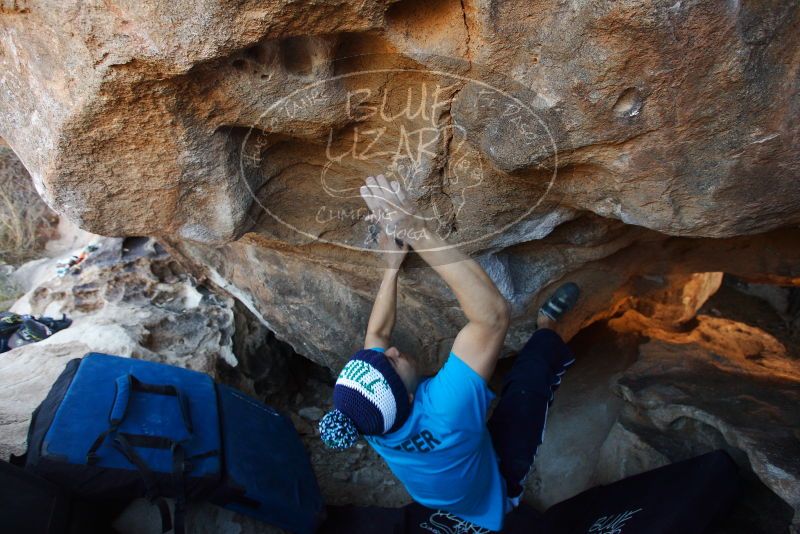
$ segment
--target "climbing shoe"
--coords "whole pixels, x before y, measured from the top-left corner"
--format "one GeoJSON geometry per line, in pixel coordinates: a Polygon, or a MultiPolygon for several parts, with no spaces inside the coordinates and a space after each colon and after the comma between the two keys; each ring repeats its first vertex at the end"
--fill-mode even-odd
{"type": "Polygon", "coordinates": [[[560,286],[541,307],[539,312],[554,321],[556,321],[565,315],[568,311],[572,309],[578,300],[580,293],[579,287],[574,282],[569,282],[560,286]]]}

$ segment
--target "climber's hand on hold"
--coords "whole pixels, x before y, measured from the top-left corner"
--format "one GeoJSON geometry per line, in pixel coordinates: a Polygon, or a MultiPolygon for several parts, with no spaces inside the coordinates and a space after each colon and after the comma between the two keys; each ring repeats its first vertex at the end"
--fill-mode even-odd
{"type": "Polygon", "coordinates": [[[416,216],[416,207],[412,201],[407,198],[406,193],[398,181],[388,182],[384,175],[380,174],[375,177],[370,176],[366,179],[365,184],[359,189],[362,197],[372,212],[372,218],[386,233],[403,241],[408,242],[407,238],[424,228],[424,221],[416,216]]]}
{"type": "Polygon", "coordinates": [[[407,244],[389,235],[385,232],[380,232],[377,240],[379,249],[382,251],[387,270],[399,270],[406,256],[409,249],[407,244]]]}

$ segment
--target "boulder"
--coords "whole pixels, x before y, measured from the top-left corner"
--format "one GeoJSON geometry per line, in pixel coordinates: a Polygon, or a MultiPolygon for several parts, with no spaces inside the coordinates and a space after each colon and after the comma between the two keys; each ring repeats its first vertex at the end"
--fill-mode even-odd
{"type": "MultiPolygon", "coordinates": [[[[746,278],[789,283],[800,277],[800,249],[796,245],[800,233],[790,228],[764,234],[717,240],[674,238],[666,240],[653,232],[587,215],[559,226],[546,238],[475,256],[513,306],[512,323],[503,353],[508,354],[519,349],[533,330],[537,308],[563,280],[573,280],[583,288],[580,305],[565,321],[564,336],[569,338],[586,325],[636,306],[649,313],[660,307],[662,325],[676,325],[692,316],[719,282],[719,274],[697,275],[693,273],[714,273],[724,269],[746,278]]],[[[205,283],[234,296],[280,339],[288,343],[298,353],[336,371],[359,346],[381,277],[379,258],[371,258],[368,265],[354,263],[341,255],[338,265],[318,258],[313,251],[323,245],[309,245],[298,251],[270,249],[272,243],[249,234],[238,241],[217,247],[186,241],[162,240],[165,246],[181,265],[205,283]]],[[[435,273],[413,256],[400,274],[397,322],[393,340],[404,351],[416,354],[426,372],[434,372],[444,360],[457,333],[466,321],[451,291],[435,273]]]]}
{"type": "MultiPolygon", "coordinates": [[[[674,459],[642,429],[648,426],[667,434],[676,428],[705,444],[727,444],[769,489],[798,512],[797,360],[780,342],[752,325],[708,315],[694,316],[720,284],[720,272],[733,273],[747,282],[800,286],[800,141],[798,61],[800,6],[795,2],[613,2],[570,3],[473,0],[367,0],[362,2],[190,1],[128,5],[46,0],[38,3],[13,2],[0,8],[0,68],[3,72],[0,135],[20,158],[46,204],[85,230],[112,237],[68,279],[47,278],[48,263],[39,265],[40,278],[14,307],[18,311],[74,317],[74,326],[41,343],[12,351],[0,358],[2,454],[20,451],[28,416],[67,360],[93,349],[167,362],[214,373],[219,360],[241,364],[263,394],[275,391],[269,376],[286,376],[286,356],[297,352],[335,371],[360,344],[382,268],[357,189],[364,177],[382,172],[404,183],[431,229],[478,260],[513,307],[513,323],[502,354],[516,351],[531,333],[537,308],[562,281],[574,280],[584,289],[579,308],[564,325],[565,338],[604,318],[617,330],[653,338],[617,384],[624,405],[602,389],[621,365],[613,360],[586,367],[584,401],[605,403],[611,411],[596,417],[563,406],[563,436],[592,422],[583,452],[601,457],[600,465],[571,480],[571,489],[674,459]],[[627,465],[606,462],[618,450],[637,450],[627,465]]],[[[437,370],[465,319],[447,286],[413,254],[402,271],[395,343],[418,356],[425,372],[437,370]]],[[[794,300],[761,291],[787,316],[794,300]]],[[[354,468],[356,484],[389,477],[354,468]]],[[[540,480],[557,479],[560,463],[549,463],[540,480]]]]}
{"type": "MultiPolygon", "coordinates": [[[[435,231],[479,260],[514,306],[514,323],[505,353],[517,349],[530,331],[536,309],[562,279],[581,282],[586,298],[567,335],[611,313],[637,293],[630,279],[738,270],[748,278],[796,283],[800,213],[797,57],[800,7],[793,2],[616,2],[609,0],[587,4],[429,0],[294,3],[218,0],[130,6],[91,5],[71,0],[65,2],[15,3],[0,10],[0,67],[4,73],[0,133],[31,173],[35,187],[50,206],[85,229],[108,236],[154,235],[197,277],[226,291],[294,350],[336,369],[358,344],[377,285],[379,260],[367,245],[366,211],[355,190],[365,176],[385,172],[403,181],[435,231]]],[[[446,286],[412,259],[404,276],[396,342],[435,369],[464,320],[446,286]]]]}
{"type": "MultiPolygon", "coordinates": [[[[624,427],[615,429],[620,434],[605,445],[609,454],[625,440],[636,442],[636,438],[626,437],[625,426],[644,438],[645,443],[660,443],[671,461],[711,448],[729,448],[745,469],[753,473],[770,490],[794,509],[795,528],[800,521],[800,463],[799,415],[796,407],[800,399],[800,365],[781,343],[764,331],[732,320],[700,315],[698,327],[687,333],[667,333],[653,329],[645,334],[654,338],[641,346],[638,359],[617,381],[616,390],[632,409],[620,419],[624,427]],[[652,429],[636,432],[636,426],[644,423],[652,429]],[[664,439],[671,439],[672,445],[664,445],[664,439]]],[[[637,447],[645,450],[643,466],[663,461],[647,447],[637,447]]],[[[599,477],[615,476],[602,464],[610,459],[607,453],[599,468],[599,477]]],[[[624,468],[619,474],[630,474],[624,468]]]]}
{"type": "MultiPolygon", "coordinates": [[[[565,11],[549,4],[423,1],[297,4],[208,0],[201,9],[185,1],[136,9],[87,6],[81,3],[20,5],[3,10],[3,66],[8,94],[2,103],[0,134],[21,157],[47,202],[88,229],[111,234],[172,234],[204,241],[230,241],[249,226],[248,210],[253,201],[238,174],[236,130],[260,125],[265,133],[283,135],[262,145],[274,162],[256,182],[263,183],[300,161],[309,165],[327,148],[315,142],[333,133],[342,141],[365,116],[354,113],[348,89],[366,97],[365,84],[351,88],[343,78],[282,114],[270,108],[275,100],[341,73],[378,67],[394,69],[371,86],[385,86],[388,106],[404,106],[410,89],[418,101],[422,82],[447,78],[455,94],[431,112],[448,112],[471,150],[485,158],[487,195],[469,211],[485,211],[488,218],[516,208],[514,199],[496,197],[517,190],[522,201],[529,187],[559,169],[552,196],[566,208],[588,211],[673,235],[729,236],[768,230],[800,219],[794,176],[798,163],[796,62],[798,7],[792,3],[740,3],[719,10],[715,3],[604,2],[565,11]],[[483,102],[487,90],[509,94],[505,102],[483,102]],[[511,104],[530,109],[538,124],[529,124],[511,104]]],[[[458,143],[431,144],[415,155],[445,158],[461,149],[458,143]]],[[[374,173],[388,159],[362,159],[350,168],[356,178],[374,173]]],[[[299,168],[294,182],[313,177],[314,168],[299,168]]],[[[363,111],[373,102],[357,101],[363,111]]],[[[302,211],[304,197],[295,196],[302,211]]]]}

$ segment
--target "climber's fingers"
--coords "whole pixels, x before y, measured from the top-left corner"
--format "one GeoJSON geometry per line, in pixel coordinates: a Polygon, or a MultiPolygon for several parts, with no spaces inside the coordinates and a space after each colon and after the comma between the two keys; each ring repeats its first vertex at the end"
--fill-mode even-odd
{"type": "Polygon", "coordinates": [[[381,174],[376,176],[367,178],[367,183],[370,188],[370,190],[375,196],[381,206],[385,209],[391,209],[391,199],[387,197],[389,192],[381,183],[381,174]]]}
{"type": "Polygon", "coordinates": [[[377,183],[380,188],[382,194],[386,200],[391,202],[396,200],[396,195],[393,188],[391,187],[386,178],[383,174],[378,174],[376,178],[377,183]]]}
{"type": "Polygon", "coordinates": [[[400,184],[396,181],[389,182],[383,174],[379,174],[376,178],[384,197],[391,205],[404,212],[410,214],[413,210],[409,209],[409,208],[404,201],[404,195],[401,195],[400,184]]]}
{"type": "Polygon", "coordinates": [[[365,185],[361,187],[360,192],[362,197],[374,216],[379,215],[379,212],[383,210],[381,199],[379,195],[379,189],[373,177],[368,177],[366,180],[365,185]]]}
{"type": "Polygon", "coordinates": [[[385,202],[385,195],[375,177],[369,176],[365,182],[369,190],[369,194],[372,196],[373,200],[377,206],[382,206],[385,202]]]}
{"type": "Polygon", "coordinates": [[[374,215],[381,219],[391,219],[392,214],[397,210],[397,198],[393,195],[391,190],[382,174],[377,177],[367,177],[365,184],[367,188],[367,195],[364,199],[371,198],[372,204],[368,203],[374,215]]]}
{"type": "Polygon", "coordinates": [[[407,199],[404,191],[401,185],[398,181],[392,181],[391,184],[392,188],[397,196],[401,206],[407,206],[407,199]]]}
{"type": "Polygon", "coordinates": [[[379,186],[373,177],[368,177],[364,186],[360,188],[361,195],[372,213],[366,217],[366,221],[372,224],[380,225],[380,227],[384,227],[384,221],[391,219],[393,211],[391,205],[386,202],[383,197],[379,186]]]}

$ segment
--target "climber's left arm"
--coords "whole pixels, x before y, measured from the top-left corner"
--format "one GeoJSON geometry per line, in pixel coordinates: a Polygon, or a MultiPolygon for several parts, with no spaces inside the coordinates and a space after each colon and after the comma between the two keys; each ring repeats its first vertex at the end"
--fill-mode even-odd
{"type": "Polygon", "coordinates": [[[389,347],[391,334],[395,323],[398,270],[386,268],[384,273],[380,288],[376,297],[369,320],[365,337],[364,348],[380,347],[385,349],[389,347]]]}
{"type": "Polygon", "coordinates": [[[380,347],[385,349],[389,347],[391,334],[395,324],[397,292],[397,282],[400,266],[408,250],[408,245],[399,246],[393,238],[389,238],[382,231],[379,240],[379,245],[384,252],[384,257],[387,265],[385,269],[380,287],[375,299],[365,335],[364,348],[380,347]]]}

